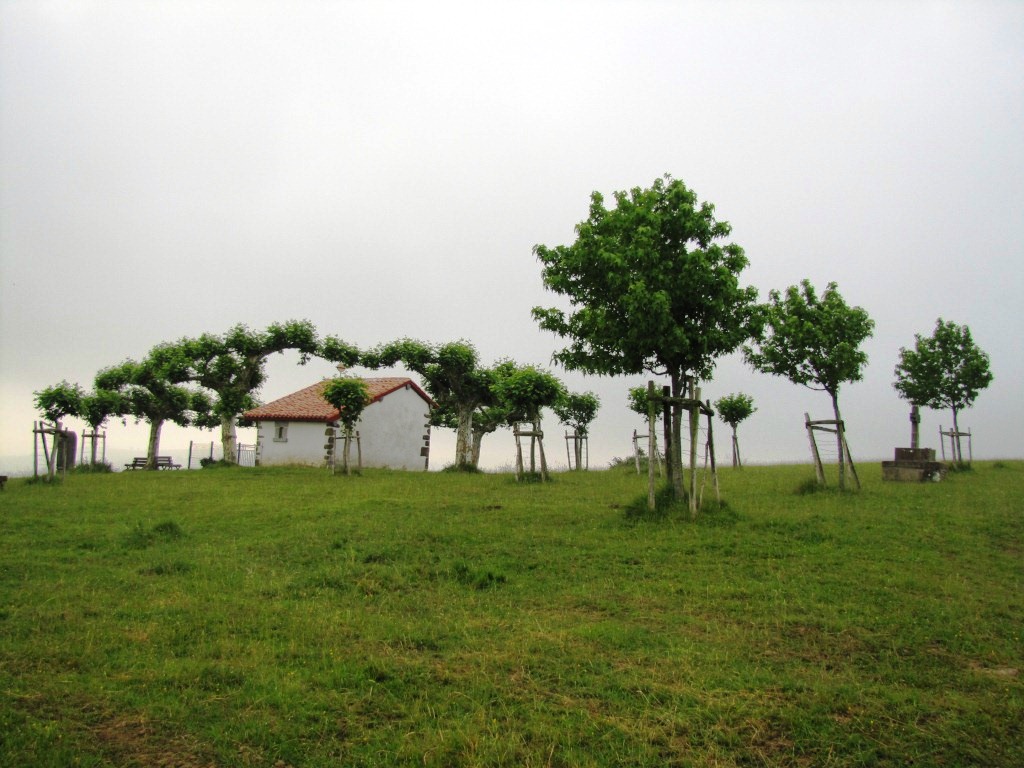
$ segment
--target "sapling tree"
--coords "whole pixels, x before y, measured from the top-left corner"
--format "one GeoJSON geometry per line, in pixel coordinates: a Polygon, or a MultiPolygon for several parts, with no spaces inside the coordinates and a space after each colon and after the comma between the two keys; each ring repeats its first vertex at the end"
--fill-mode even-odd
{"type": "MultiPolygon", "coordinates": [[[[564,395],[564,388],[559,379],[550,373],[531,366],[522,366],[500,377],[494,382],[493,390],[498,402],[510,413],[519,414],[532,424],[535,437],[531,439],[531,447],[540,431],[542,408],[554,406],[564,395]]],[[[541,473],[542,479],[547,479],[548,475],[545,456],[542,442],[539,442],[541,473]]],[[[518,465],[521,469],[521,455],[518,465]]]]}
{"type": "MultiPolygon", "coordinates": [[[[630,410],[643,417],[646,423],[650,421],[650,400],[648,387],[631,387],[627,393],[627,404],[630,410]]],[[[656,426],[657,419],[661,416],[663,410],[658,402],[654,402],[654,409],[655,418],[653,423],[648,423],[648,429],[654,432],[648,434],[650,460],[658,462],[660,468],[660,462],[656,426]]],[[[637,471],[640,472],[640,465],[639,458],[642,454],[642,449],[638,448],[636,456],[637,471]]]]}
{"type": "Polygon", "coordinates": [[[48,466],[47,475],[50,480],[54,478],[59,461],[58,457],[66,450],[63,439],[61,421],[69,416],[77,416],[81,408],[81,399],[84,395],[79,385],[62,380],[59,384],[48,387],[40,391],[35,392],[35,404],[45,419],[54,423],[54,442],[52,454],[48,455],[48,466]]]}
{"type": "Polygon", "coordinates": [[[722,421],[729,425],[732,429],[732,466],[741,469],[742,465],[737,434],[737,428],[740,423],[752,415],[757,410],[754,406],[752,397],[742,393],[735,393],[723,397],[716,401],[715,406],[722,421]]]}
{"type": "Polygon", "coordinates": [[[894,387],[901,396],[912,404],[937,409],[951,408],[952,414],[956,461],[963,461],[959,435],[958,416],[962,410],[971,406],[981,390],[985,389],[993,379],[988,355],[975,344],[968,326],[945,321],[940,317],[930,338],[916,333],[914,349],[901,348],[895,371],[894,387]]]}
{"type": "Polygon", "coordinates": [[[582,470],[582,455],[583,441],[588,435],[589,425],[595,418],[600,405],[600,401],[597,395],[592,392],[576,393],[566,392],[562,398],[551,407],[561,423],[573,429],[574,439],[575,469],[582,470]]]}
{"type": "MultiPolygon", "coordinates": [[[[827,393],[830,397],[837,426],[842,422],[838,399],[841,385],[861,380],[868,356],[860,347],[873,334],[874,322],[864,309],[847,305],[834,282],[830,282],[821,297],[806,278],[797,286],[789,286],[784,294],[776,290],[771,291],[766,309],[765,335],[743,350],[748,363],[761,372],[785,377],[794,383],[827,393]]],[[[837,429],[839,487],[845,489],[845,454],[842,430],[837,429]]]]}
{"type": "Polygon", "coordinates": [[[338,377],[328,381],[324,388],[323,393],[324,399],[339,411],[338,419],[343,426],[345,433],[344,447],[342,452],[343,458],[343,467],[346,475],[350,474],[350,444],[355,426],[361,416],[363,411],[370,401],[367,385],[363,380],[351,377],[338,377]]]}
{"type": "Polygon", "coordinates": [[[456,455],[455,466],[460,469],[474,469],[472,435],[474,414],[478,408],[489,404],[494,400],[491,390],[492,372],[480,365],[477,351],[471,343],[463,340],[436,345],[406,338],[379,346],[362,354],[359,363],[370,368],[387,368],[401,363],[408,369],[420,375],[427,392],[440,408],[453,412],[456,425],[456,455]]]}
{"type": "Polygon", "coordinates": [[[569,299],[571,310],[535,307],[532,314],[541,327],[569,340],[568,346],[554,354],[554,360],[568,369],[603,375],[650,373],[669,376],[672,395],[670,475],[674,497],[683,498],[680,440],[684,387],[710,377],[717,358],[733,351],[759,331],[760,315],[756,288],[740,286],[739,276],[749,263],[740,245],[722,242],[732,232],[729,223],[716,220],[713,205],[703,202],[681,181],[666,175],[647,188],[614,193],[615,207],[608,209],[600,192],[592,193],[588,218],[577,225],[575,243],[550,247],[538,244],[533,250],[543,265],[544,287],[569,299]]]}

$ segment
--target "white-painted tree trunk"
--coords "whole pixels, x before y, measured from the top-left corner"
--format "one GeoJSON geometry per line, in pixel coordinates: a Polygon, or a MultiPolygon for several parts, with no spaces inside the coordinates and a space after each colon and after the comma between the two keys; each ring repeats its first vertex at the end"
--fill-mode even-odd
{"type": "Polygon", "coordinates": [[[456,465],[461,468],[471,467],[475,466],[473,462],[473,447],[472,424],[474,407],[470,405],[460,404],[458,410],[458,422],[456,440],[456,465]]]}
{"type": "Polygon", "coordinates": [[[151,421],[147,453],[147,457],[146,470],[157,470],[156,462],[159,449],[160,434],[162,426],[163,420],[151,421]]]}
{"type": "Polygon", "coordinates": [[[233,464],[237,464],[237,442],[234,416],[221,416],[221,435],[223,455],[224,461],[233,464]]]}

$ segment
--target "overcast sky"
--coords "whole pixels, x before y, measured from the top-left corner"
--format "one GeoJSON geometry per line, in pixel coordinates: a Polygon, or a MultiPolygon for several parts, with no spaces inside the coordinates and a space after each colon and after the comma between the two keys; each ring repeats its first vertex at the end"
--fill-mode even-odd
{"type": "MultiPolygon", "coordinates": [[[[672,173],[714,206],[751,262],[741,279],[766,294],[808,278],[820,289],[835,280],[848,303],[864,307],[877,323],[864,380],[839,393],[854,459],[876,461],[909,443],[908,407],[891,388],[898,351],[942,318],[968,324],[991,360],[995,380],[960,421],[972,430],[975,457],[1021,457],[1024,302],[1024,3],[1016,2],[433,2],[0,2],[0,457],[32,453],[33,391],[65,379],[90,387],[97,370],[181,337],[302,317],[362,347],[406,336],[441,342],[465,337],[477,346],[486,364],[503,357],[547,366],[560,340],[537,329],[529,309],[562,301],[543,289],[533,246],[569,243],[595,189],[607,195],[672,173]]],[[[759,409],[740,429],[749,461],[809,461],[802,414],[830,418],[828,395],[752,372],[735,355],[721,360],[704,397],[746,391],[759,409]]],[[[553,368],[573,390],[595,390],[604,402],[591,436],[591,465],[627,454],[636,420],[626,409],[625,392],[645,377],[587,378],[553,368]]],[[[323,361],[298,368],[292,355],[274,357],[261,399],[270,401],[334,373],[323,361]]],[[[144,454],[145,430],[112,422],[108,447],[144,454]]],[[[488,437],[483,463],[496,467],[513,461],[511,436],[488,437]]],[[[951,425],[948,412],[924,412],[923,445],[938,448],[938,428],[951,425]]],[[[211,433],[166,429],[163,444],[174,451],[211,433]]],[[[453,460],[451,433],[434,441],[433,466],[453,460]]],[[[723,426],[718,454],[729,446],[723,426]]],[[[563,432],[549,417],[549,435],[563,432]]]]}

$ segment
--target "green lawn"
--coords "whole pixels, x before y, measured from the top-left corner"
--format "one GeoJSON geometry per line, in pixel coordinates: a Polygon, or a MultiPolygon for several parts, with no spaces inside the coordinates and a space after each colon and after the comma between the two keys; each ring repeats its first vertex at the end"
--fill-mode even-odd
{"type": "Polygon", "coordinates": [[[712,766],[769,765],[1024,766],[1024,461],[986,463],[929,484],[882,484],[879,466],[859,466],[864,489],[857,494],[795,492],[812,473],[809,467],[753,467],[720,473],[725,507],[698,518],[636,519],[627,509],[645,494],[645,479],[625,470],[556,475],[553,484],[517,483],[510,476],[370,472],[348,478],[306,468],[74,475],[55,487],[14,479],[0,496],[0,765],[87,766],[589,765],[712,766]]]}

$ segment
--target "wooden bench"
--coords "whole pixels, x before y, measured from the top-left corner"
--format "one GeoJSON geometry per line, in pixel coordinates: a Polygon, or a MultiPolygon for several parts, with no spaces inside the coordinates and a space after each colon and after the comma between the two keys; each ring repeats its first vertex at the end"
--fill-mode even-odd
{"type": "MultiPolygon", "coordinates": [[[[158,470],[169,469],[180,469],[181,464],[174,464],[171,456],[156,456],[156,467],[158,470]]],[[[147,465],[147,457],[135,457],[131,463],[125,464],[125,470],[145,469],[147,465]]]]}

